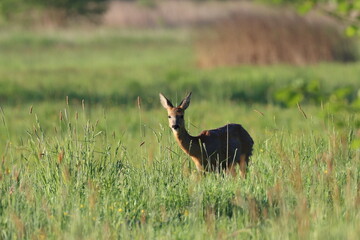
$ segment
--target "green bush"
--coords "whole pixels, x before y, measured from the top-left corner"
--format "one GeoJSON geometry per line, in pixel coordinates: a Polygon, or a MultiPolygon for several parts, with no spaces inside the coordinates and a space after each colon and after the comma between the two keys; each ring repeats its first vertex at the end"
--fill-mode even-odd
{"type": "Polygon", "coordinates": [[[79,0],[73,1],[75,0],[32,0],[35,4],[48,8],[60,9],[61,10],[65,11],[67,15],[87,15],[98,14],[102,13],[105,9],[105,4],[108,0],[79,0]]]}
{"type": "Polygon", "coordinates": [[[18,17],[18,16],[27,15],[34,10],[52,10],[60,12],[64,18],[78,16],[94,17],[104,12],[106,8],[106,4],[107,0],[43,0],[2,0],[0,3],[0,20],[2,17],[2,21],[7,22],[12,21],[18,17]]]}
{"type": "Polygon", "coordinates": [[[318,80],[306,81],[303,79],[296,79],[290,84],[275,91],[274,96],[274,101],[284,106],[291,107],[296,105],[301,102],[314,103],[318,103],[324,99],[324,93],[320,87],[320,83],[318,80]]]}

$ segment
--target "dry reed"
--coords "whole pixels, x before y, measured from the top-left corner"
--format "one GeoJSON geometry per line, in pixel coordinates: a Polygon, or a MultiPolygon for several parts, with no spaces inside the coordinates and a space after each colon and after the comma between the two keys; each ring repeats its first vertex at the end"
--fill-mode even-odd
{"type": "Polygon", "coordinates": [[[298,65],[310,64],[325,61],[354,61],[356,58],[356,52],[351,40],[345,37],[341,31],[339,24],[324,17],[313,14],[306,16],[300,16],[291,11],[282,9],[269,9],[262,7],[254,7],[245,9],[234,14],[198,31],[198,36],[196,42],[197,62],[200,67],[209,67],[227,65],[252,64],[257,64],[261,65],[282,63],[298,65]]]}

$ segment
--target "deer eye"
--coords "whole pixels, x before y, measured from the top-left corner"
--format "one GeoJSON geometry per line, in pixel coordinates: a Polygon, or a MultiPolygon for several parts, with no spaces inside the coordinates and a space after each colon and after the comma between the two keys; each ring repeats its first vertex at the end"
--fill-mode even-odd
{"type": "Polygon", "coordinates": [[[171,118],[171,116],[168,116],[168,118],[171,118]]]}

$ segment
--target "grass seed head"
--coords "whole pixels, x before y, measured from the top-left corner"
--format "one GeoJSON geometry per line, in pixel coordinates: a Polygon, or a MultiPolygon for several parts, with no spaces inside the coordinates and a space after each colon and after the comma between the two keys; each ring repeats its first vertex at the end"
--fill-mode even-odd
{"type": "Polygon", "coordinates": [[[64,151],[62,150],[58,155],[58,163],[61,164],[63,160],[64,156],[64,151]]]}
{"type": "Polygon", "coordinates": [[[141,99],[139,95],[137,98],[137,105],[140,110],[141,108],[141,99]]]}

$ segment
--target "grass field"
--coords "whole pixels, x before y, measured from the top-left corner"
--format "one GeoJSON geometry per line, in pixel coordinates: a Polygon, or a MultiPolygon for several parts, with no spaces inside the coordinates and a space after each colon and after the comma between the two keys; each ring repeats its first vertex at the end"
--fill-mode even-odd
{"type": "Polygon", "coordinates": [[[55,32],[21,32],[11,31],[0,33],[0,239],[307,239],[357,239],[360,234],[360,107],[359,89],[360,63],[343,64],[331,63],[300,67],[286,66],[250,66],[197,69],[190,33],[184,30],[172,31],[116,32],[108,30],[70,30],[55,32]],[[189,132],[195,135],[205,129],[215,128],[231,122],[242,124],[254,138],[255,148],[246,180],[214,174],[199,175],[191,161],[177,146],[167,125],[166,113],[159,103],[158,93],[162,92],[175,102],[179,102],[188,90],[193,92],[192,102],[185,117],[189,132]],[[302,111],[295,105],[301,101],[302,111]],[[138,95],[141,99],[141,106],[137,101],[138,95]]]}

